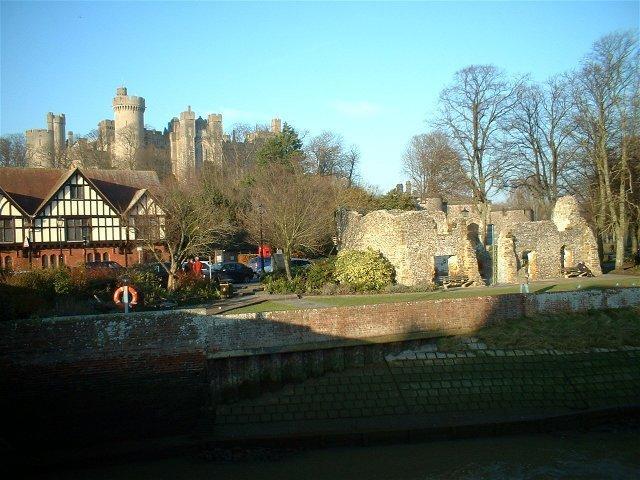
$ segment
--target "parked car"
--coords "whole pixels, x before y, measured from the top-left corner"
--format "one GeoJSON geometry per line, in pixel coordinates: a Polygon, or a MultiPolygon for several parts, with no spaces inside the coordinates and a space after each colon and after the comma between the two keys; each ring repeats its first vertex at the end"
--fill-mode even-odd
{"type": "Polygon", "coordinates": [[[101,261],[97,262],[88,262],[84,263],[85,269],[90,270],[99,270],[103,269],[112,270],[118,270],[123,268],[118,262],[112,261],[101,261]]]}
{"type": "MultiPolygon", "coordinates": [[[[304,268],[308,268],[312,263],[309,259],[299,258],[291,258],[290,266],[293,267],[304,268]]],[[[256,257],[251,259],[248,263],[249,266],[254,272],[259,273],[260,271],[259,264],[260,266],[260,257],[256,257]]],[[[264,272],[269,273],[273,271],[271,257],[267,258],[264,258],[264,272]]]]}
{"type": "Polygon", "coordinates": [[[272,272],[273,270],[271,262],[271,257],[266,257],[262,260],[264,260],[264,267],[262,270],[260,267],[260,257],[255,257],[248,262],[248,266],[252,269],[253,272],[257,273],[261,273],[261,271],[268,273],[272,272]]]}
{"type": "Polygon", "coordinates": [[[243,264],[238,262],[224,262],[222,263],[217,263],[210,265],[203,266],[203,275],[206,279],[210,276],[209,273],[211,270],[211,278],[216,277],[220,282],[243,283],[251,280],[254,276],[254,271],[250,268],[243,264]]]}
{"type": "MultiPolygon", "coordinates": [[[[162,263],[154,262],[156,263],[148,263],[140,265],[135,267],[142,271],[154,273],[160,280],[163,287],[167,288],[168,280],[169,275],[167,271],[164,267],[162,263]]],[[[164,265],[168,268],[170,267],[170,263],[165,261],[164,265]]]]}

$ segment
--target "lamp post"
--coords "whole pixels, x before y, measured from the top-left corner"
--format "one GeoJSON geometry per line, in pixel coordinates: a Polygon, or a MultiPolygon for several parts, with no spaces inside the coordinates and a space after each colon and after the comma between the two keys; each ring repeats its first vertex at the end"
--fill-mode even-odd
{"type": "Polygon", "coordinates": [[[56,221],[58,237],[58,239],[60,250],[58,262],[58,266],[64,264],[63,254],[62,243],[62,238],[61,231],[64,227],[65,221],[63,217],[58,217],[56,221]]]}
{"type": "Polygon", "coordinates": [[[87,235],[83,235],[82,239],[83,241],[84,260],[82,261],[86,262],[87,260],[87,250],[88,240],[87,235]]]}
{"type": "Polygon", "coordinates": [[[31,218],[25,220],[26,233],[28,234],[24,237],[23,247],[27,248],[28,259],[29,265],[29,269],[32,269],[32,251],[31,240],[33,237],[31,233],[33,226],[33,222],[31,218]]]}
{"type": "Polygon", "coordinates": [[[260,246],[259,244],[260,267],[260,271],[264,274],[264,263],[263,240],[263,223],[264,206],[258,203],[257,208],[259,216],[259,237],[260,246]]]}

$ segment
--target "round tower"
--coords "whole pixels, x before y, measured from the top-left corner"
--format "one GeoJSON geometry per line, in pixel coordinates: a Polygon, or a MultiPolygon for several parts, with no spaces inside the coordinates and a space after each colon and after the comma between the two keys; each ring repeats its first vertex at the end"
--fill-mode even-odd
{"type": "Polygon", "coordinates": [[[144,98],[135,96],[128,96],[126,87],[119,87],[113,100],[115,140],[113,155],[113,164],[116,168],[129,169],[135,168],[135,159],[137,152],[142,145],[144,140],[144,120],[145,102],[144,98]]]}
{"type": "Polygon", "coordinates": [[[53,115],[53,140],[54,154],[58,155],[65,146],[65,133],[66,121],[64,113],[59,115],[53,115]]]}

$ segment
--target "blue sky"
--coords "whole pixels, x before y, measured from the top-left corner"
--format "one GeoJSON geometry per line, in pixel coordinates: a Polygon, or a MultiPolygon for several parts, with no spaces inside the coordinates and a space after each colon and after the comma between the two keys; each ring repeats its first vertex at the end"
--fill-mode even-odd
{"type": "Polygon", "coordinates": [[[100,119],[112,118],[111,100],[117,86],[124,83],[131,94],[146,97],[145,123],[161,129],[190,104],[197,114],[223,113],[227,132],[236,122],[267,123],[276,115],[311,136],[328,129],[342,135],[346,142],[358,145],[362,154],[361,174],[365,182],[387,190],[404,179],[400,159],[410,136],[427,130],[436,110],[438,94],[458,70],[470,64],[492,63],[512,74],[530,73],[537,80],[575,68],[597,38],[614,30],[639,28],[639,2],[522,2],[326,3],[54,2],[1,2],[1,92],[0,133],[4,134],[44,127],[46,111],[67,114],[67,129],[82,134],[92,130],[100,119]]]}

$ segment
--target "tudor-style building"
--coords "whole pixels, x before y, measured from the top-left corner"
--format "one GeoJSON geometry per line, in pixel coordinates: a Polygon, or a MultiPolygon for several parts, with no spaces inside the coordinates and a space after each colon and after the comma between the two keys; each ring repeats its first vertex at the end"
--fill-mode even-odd
{"type": "Polygon", "coordinates": [[[142,262],[148,257],[148,239],[160,239],[164,233],[164,214],[152,195],[160,186],[156,172],[145,171],[92,170],[76,168],[69,170],[30,168],[0,168],[0,267],[21,270],[31,267],[47,267],[61,265],[75,266],[85,262],[114,260],[123,265],[142,262]]]}

